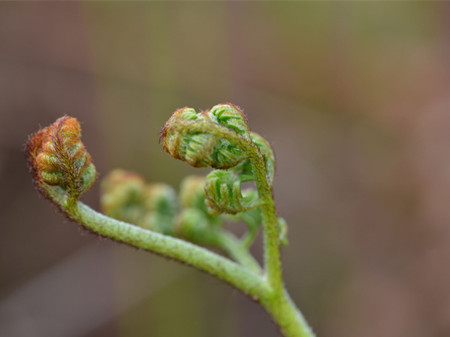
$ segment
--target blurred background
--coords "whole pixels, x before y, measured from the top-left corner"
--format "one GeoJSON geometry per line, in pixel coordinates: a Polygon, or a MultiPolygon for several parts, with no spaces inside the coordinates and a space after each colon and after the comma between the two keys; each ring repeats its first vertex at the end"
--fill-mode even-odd
{"type": "MultiPolygon", "coordinates": [[[[5,337],[252,336],[281,336],[267,314],[248,298],[211,277],[171,261],[88,235],[55,211],[34,191],[22,150],[28,135],[67,113],[82,121],[84,141],[102,177],[117,167],[136,171],[151,181],[163,181],[178,186],[184,175],[202,172],[169,157],[158,143],[159,129],[176,108],[187,106],[205,110],[220,102],[231,102],[245,109],[251,128],[271,141],[277,156],[275,194],[279,214],[288,221],[290,246],[283,248],[285,284],[319,337],[397,337],[450,336],[450,2],[158,2],[26,3],[2,2],[0,8],[0,336],[5,337]]],[[[98,210],[99,184],[84,197],[84,201],[98,210]]],[[[260,257],[260,243],[253,250],[260,257]]]]}

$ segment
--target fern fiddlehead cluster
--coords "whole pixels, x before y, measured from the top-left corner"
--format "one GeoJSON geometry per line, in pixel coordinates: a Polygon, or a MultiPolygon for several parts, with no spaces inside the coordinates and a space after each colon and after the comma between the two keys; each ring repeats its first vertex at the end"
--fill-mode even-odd
{"type": "Polygon", "coordinates": [[[162,129],[160,140],[165,150],[175,158],[182,160],[195,167],[209,167],[214,170],[205,177],[189,176],[182,181],[178,194],[173,187],[162,183],[148,183],[138,174],[117,169],[109,173],[102,181],[101,205],[104,215],[94,211],[78,200],[95,182],[97,173],[90,157],[80,139],[82,131],[76,118],[65,116],[31,136],[27,145],[27,155],[32,174],[39,190],[72,219],[91,231],[106,237],[168,257],[175,259],[207,272],[229,283],[258,301],[272,317],[286,336],[313,336],[312,332],[285,290],[282,279],[279,244],[287,244],[287,225],[284,219],[277,217],[272,195],[272,187],[275,171],[274,153],[269,143],[261,136],[249,130],[247,119],[239,107],[228,103],[216,105],[209,110],[197,113],[193,108],[183,108],[174,112],[162,129]],[[262,266],[254,259],[249,249],[261,227],[263,232],[264,262],[262,266]],[[244,222],[248,231],[238,238],[224,226],[228,222],[244,222]],[[223,257],[202,247],[213,247],[222,250],[228,258],[223,257]],[[243,183],[253,182],[254,187],[243,188],[243,183]]]}
{"type": "Polygon", "coordinates": [[[253,188],[242,190],[242,183],[254,180],[251,163],[245,155],[245,149],[238,143],[228,139],[218,137],[213,133],[208,131],[209,127],[222,129],[227,132],[231,132],[249,144],[255,144],[264,157],[268,180],[272,182],[275,168],[273,152],[268,142],[258,135],[249,131],[247,121],[242,111],[236,106],[229,104],[220,104],[207,111],[199,113],[190,108],[179,109],[171,117],[161,131],[161,141],[166,151],[176,158],[187,162],[194,167],[210,167],[217,168],[205,177],[191,176],[185,178],[181,184],[178,201],[174,189],[165,184],[146,184],[143,178],[134,173],[117,170],[111,172],[102,182],[102,207],[105,214],[114,218],[131,223],[154,231],[184,239],[200,245],[211,246],[222,249],[241,263],[248,263],[251,268],[260,272],[257,262],[253,259],[248,251],[261,225],[260,205],[257,191],[253,188]],[[247,232],[242,238],[238,239],[224,227],[224,222],[244,222],[247,226],[247,232]],[[246,257],[237,255],[234,251],[238,245],[246,257]]]}

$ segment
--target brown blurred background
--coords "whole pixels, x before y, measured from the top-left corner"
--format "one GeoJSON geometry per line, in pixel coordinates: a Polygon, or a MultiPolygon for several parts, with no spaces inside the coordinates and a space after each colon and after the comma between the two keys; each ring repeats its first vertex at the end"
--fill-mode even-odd
{"type": "MultiPolygon", "coordinates": [[[[290,225],[290,245],[283,249],[284,273],[288,289],[320,337],[450,337],[450,6],[448,2],[212,2],[8,3],[0,3],[0,337],[67,337],[280,336],[267,315],[251,300],[207,275],[164,259],[88,235],[56,213],[33,189],[22,151],[27,135],[67,113],[82,121],[85,142],[102,176],[115,167],[134,170],[152,181],[165,181],[177,186],[185,175],[200,172],[166,154],[158,143],[158,130],[176,108],[186,106],[204,110],[218,103],[231,101],[245,109],[252,129],[270,140],[278,156],[275,195],[279,212],[290,225]]],[[[85,202],[98,209],[98,185],[85,196],[85,202]]]]}

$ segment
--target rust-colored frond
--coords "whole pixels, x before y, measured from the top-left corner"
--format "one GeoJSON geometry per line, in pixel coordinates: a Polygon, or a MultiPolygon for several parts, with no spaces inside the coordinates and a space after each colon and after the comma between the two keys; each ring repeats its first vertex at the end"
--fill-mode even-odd
{"type": "Polygon", "coordinates": [[[89,189],[95,181],[97,173],[93,164],[90,156],[80,139],[81,135],[81,128],[77,119],[69,116],[65,116],[60,118],[51,125],[40,130],[30,137],[27,144],[27,159],[36,183],[41,187],[45,184],[53,186],[59,186],[78,197],[89,189]]]}

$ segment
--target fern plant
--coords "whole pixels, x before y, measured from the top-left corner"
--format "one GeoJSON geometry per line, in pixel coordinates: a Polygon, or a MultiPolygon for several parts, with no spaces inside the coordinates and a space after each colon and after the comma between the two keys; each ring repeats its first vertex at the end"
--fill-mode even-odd
{"type": "Polygon", "coordinates": [[[176,110],[161,130],[160,142],[169,154],[195,167],[210,167],[215,169],[205,177],[195,176],[186,177],[181,184],[179,197],[171,186],[161,183],[147,183],[138,174],[117,169],[108,174],[102,181],[101,203],[104,214],[98,213],[78,200],[96,181],[97,173],[90,156],[80,139],[81,131],[79,122],[73,117],[65,116],[31,136],[27,144],[27,158],[37,189],[71,219],[85,228],[99,235],[179,261],[206,272],[230,284],[261,304],[277,324],[284,335],[291,337],[310,337],[314,335],[300,312],[290,298],[283,284],[280,254],[280,244],[287,244],[287,226],[285,221],[277,215],[272,193],[272,186],[275,169],[274,153],[269,143],[261,136],[249,130],[247,119],[240,108],[231,104],[221,104],[199,113],[189,107],[176,110]],[[260,228],[263,232],[264,262],[262,267],[254,258],[249,250],[260,228]],[[224,222],[245,222],[247,231],[242,237],[238,237],[224,227],[224,222]],[[242,189],[244,182],[254,182],[255,188],[242,189]],[[223,251],[222,256],[207,248],[223,251]]]}

